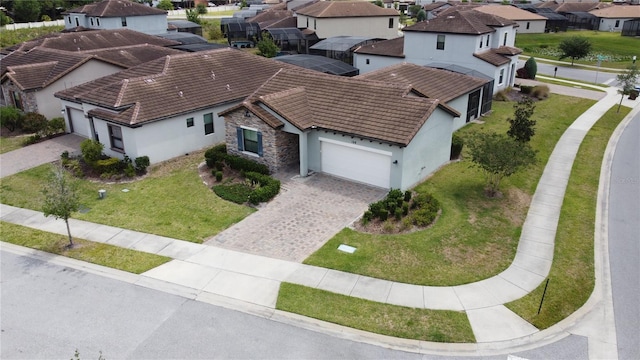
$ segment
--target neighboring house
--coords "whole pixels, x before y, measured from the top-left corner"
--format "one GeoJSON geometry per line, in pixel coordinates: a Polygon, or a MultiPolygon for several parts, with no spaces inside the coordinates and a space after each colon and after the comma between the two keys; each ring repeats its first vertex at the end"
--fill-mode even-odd
{"type": "Polygon", "coordinates": [[[542,16],[546,19],[545,32],[552,32],[567,31],[568,25],[568,19],[563,15],[557,13],[551,8],[540,7],[536,7],[530,4],[518,4],[517,6],[521,9],[542,16]]]}
{"type": "Polygon", "coordinates": [[[417,92],[430,99],[437,99],[463,115],[454,120],[453,130],[456,130],[491,110],[492,102],[492,84],[490,79],[461,74],[452,71],[406,63],[400,63],[358,76],[355,78],[380,81],[387,83],[395,83],[409,85],[417,92]]]}
{"type": "Polygon", "coordinates": [[[88,29],[100,30],[109,29],[121,29],[126,28],[148,34],[153,35],[167,32],[167,11],[155,8],[132,1],[126,0],[103,0],[99,2],[89,4],[63,12],[65,23],[65,29],[77,28],[80,27],[88,29]]]}
{"type": "Polygon", "coordinates": [[[151,45],[134,45],[108,49],[73,52],[43,47],[38,47],[25,51],[15,51],[3,58],[0,67],[0,86],[6,103],[21,109],[26,112],[38,112],[49,119],[61,116],[59,101],[54,97],[54,93],[97,78],[115,73],[132,66],[171,54],[182,53],[177,50],[151,45]]]}
{"type": "Polygon", "coordinates": [[[547,18],[530,12],[511,5],[486,5],[484,6],[480,6],[474,9],[474,10],[488,14],[499,16],[506,19],[514,21],[518,24],[517,31],[519,33],[545,33],[547,18]]]}
{"type": "MultiPolygon", "coordinates": [[[[403,61],[420,65],[428,65],[432,63],[446,63],[476,70],[494,80],[493,94],[514,85],[518,55],[522,51],[514,46],[517,24],[513,21],[501,17],[472,10],[459,11],[451,8],[434,19],[421,22],[404,28],[403,54],[399,56],[397,46],[388,46],[394,53],[384,54],[369,47],[362,47],[354,52],[354,66],[360,69],[361,74],[378,69],[391,63],[403,61]]],[[[384,48],[387,42],[380,42],[373,45],[374,48],[384,48]]]]}
{"type": "Polygon", "coordinates": [[[600,19],[599,26],[599,31],[622,31],[624,23],[629,20],[640,19],[640,5],[617,5],[615,6],[590,11],[590,13],[600,19]]]}
{"type": "MultiPolygon", "coordinates": [[[[190,33],[195,35],[202,36],[203,35],[202,30],[202,25],[186,20],[172,20],[168,22],[168,32],[181,32],[190,33]]],[[[161,35],[160,33],[155,35],[161,35]]]]}
{"type": "Polygon", "coordinates": [[[104,153],[111,156],[122,158],[125,154],[132,158],[148,155],[151,162],[156,163],[225,141],[224,122],[216,113],[239,103],[282,68],[298,68],[291,65],[233,49],[228,48],[216,50],[167,56],[118,73],[58,92],[55,96],[61,100],[68,128],[73,132],[83,137],[100,141],[104,146],[104,153]]]}
{"type": "Polygon", "coordinates": [[[310,171],[321,172],[383,188],[408,189],[421,181],[449,160],[454,118],[461,115],[437,99],[426,98],[410,86],[385,82],[341,77],[302,70],[282,70],[267,81],[242,103],[219,113],[225,119],[227,152],[249,158],[269,166],[271,172],[299,165],[300,176],[306,176],[310,171]]]}
{"type": "MultiPolygon", "coordinates": [[[[430,20],[436,17],[441,12],[453,6],[451,3],[438,1],[439,2],[434,2],[426,4],[423,7],[426,13],[427,18],[425,19],[430,20]]],[[[420,4],[422,3],[417,3],[420,4]]]]}
{"type": "Polygon", "coordinates": [[[353,65],[353,51],[361,46],[377,42],[384,39],[357,36],[336,36],[322,40],[313,45],[309,49],[309,54],[315,55],[319,55],[342,61],[350,65],[353,65]]]}
{"type": "Polygon", "coordinates": [[[389,39],[397,37],[400,17],[398,11],[379,7],[366,1],[321,1],[300,8],[295,11],[297,15],[297,27],[313,30],[320,39],[324,39],[337,36],[357,36],[375,38],[389,39]]]}
{"type": "Polygon", "coordinates": [[[597,30],[599,27],[599,19],[594,15],[590,13],[590,11],[615,6],[610,3],[596,2],[564,2],[555,7],[555,12],[564,16],[568,19],[568,28],[573,29],[597,30]]]}

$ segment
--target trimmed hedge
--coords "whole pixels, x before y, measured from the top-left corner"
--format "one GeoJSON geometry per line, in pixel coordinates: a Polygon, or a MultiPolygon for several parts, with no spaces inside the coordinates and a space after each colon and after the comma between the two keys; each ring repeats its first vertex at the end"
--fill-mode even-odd
{"type": "Polygon", "coordinates": [[[226,144],[221,144],[209,149],[205,153],[205,160],[207,165],[210,169],[217,168],[216,163],[225,162],[231,169],[248,172],[255,172],[266,175],[270,173],[269,169],[266,165],[258,163],[252,160],[236,155],[226,154],[226,144]]]}
{"type": "Polygon", "coordinates": [[[236,183],[238,184],[226,185],[217,185],[212,188],[214,192],[221,198],[225,200],[231,201],[238,204],[244,204],[248,199],[250,195],[254,190],[249,186],[243,183],[236,183]]]}
{"type": "Polygon", "coordinates": [[[258,185],[249,196],[249,202],[255,205],[261,202],[266,202],[270,200],[274,197],[279,193],[281,184],[279,180],[274,179],[270,176],[255,172],[248,172],[244,174],[246,179],[250,181],[253,186],[258,185]]]}

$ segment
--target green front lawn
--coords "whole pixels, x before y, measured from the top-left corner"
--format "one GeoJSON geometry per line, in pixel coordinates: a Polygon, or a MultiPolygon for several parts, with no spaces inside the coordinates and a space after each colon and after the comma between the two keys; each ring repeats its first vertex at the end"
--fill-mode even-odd
{"type": "MultiPolygon", "coordinates": [[[[466,160],[453,163],[444,167],[427,180],[414,189],[418,192],[432,193],[442,204],[442,213],[431,228],[409,234],[389,235],[376,235],[360,233],[350,229],[343,230],[307,259],[305,263],[388,280],[421,285],[448,286],[469,283],[493,276],[508,267],[514,257],[521,229],[530,201],[547,160],[557,141],[569,125],[581,114],[592,105],[595,101],[552,94],[537,106],[534,117],[538,121],[532,145],[538,152],[538,163],[524,171],[504,180],[501,186],[504,197],[491,199],[484,196],[484,176],[466,160]],[[354,254],[343,253],[336,249],[342,243],[358,248],[354,254]]],[[[506,132],[508,125],[506,118],[513,115],[513,103],[494,102],[492,115],[482,118],[485,124],[471,124],[460,130],[459,134],[463,137],[475,132],[484,131],[506,132]]]]}
{"type": "MultiPolygon", "coordinates": [[[[85,211],[74,213],[73,218],[200,243],[205,239],[216,234],[241,220],[255,210],[251,208],[222,200],[204,185],[198,174],[197,165],[204,160],[203,151],[186,155],[150,168],[150,174],[143,179],[128,183],[110,184],[81,180],[80,185],[81,202],[85,211]],[[98,189],[107,189],[107,197],[101,201],[98,197],[98,189]]],[[[41,211],[42,197],[40,192],[50,168],[48,164],[0,179],[0,202],[9,205],[41,211]]]]}
{"type": "MultiPolygon", "coordinates": [[[[602,55],[608,57],[608,60],[602,62],[601,66],[613,68],[624,69],[633,62],[631,57],[640,55],[637,51],[640,46],[640,38],[623,36],[618,32],[582,31],[566,31],[568,32],[533,34],[518,34],[516,38],[515,46],[523,50],[523,54],[540,58],[546,58],[554,60],[558,60],[558,46],[565,38],[573,36],[582,36],[587,38],[591,41],[592,47],[591,55],[587,58],[574,61],[578,64],[597,65],[597,55],[602,55]]],[[[563,59],[566,61],[571,61],[571,59],[563,59]]]]}
{"type": "Polygon", "coordinates": [[[18,225],[0,221],[0,241],[6,242],[43,251],[76,259],[137,274],[139,274],[170,261],[170,258],[153,254],[122,248],[116,246],[74,238],[75,247],[67,250],[68,236],[50,233],[18,225]]]}
{"type": "Polygon", "coordinates": [[[586,136],[580,148],[573,166],[571,175],[566,192],[558,227],[555,244],[553,264],[548,279],[549,283],[540,314],[537,314],[544,289],[545,281],[530,294],[506,306],[540,329],[545,329],[572,314],[586,302],[594,288],[594,229],[600,171],[603,155],[609,139],[616,127],[631,109],[622,106],[620,113],[616,113],[617,105],[609,110],[593,127],[586,136]]]}
{"type": "Polygon", "coordinates": [[[355,298],[289,283],[282,283],[279,292],[276,308],[280,310],[298,313],[310,317],[319,319],[362,330],[396,337],[436,342],[467,343],[475,342],[475,338],[466,314],[462,312],[438,310],[418,309],[379,303],[367,300],[355,298]]]}

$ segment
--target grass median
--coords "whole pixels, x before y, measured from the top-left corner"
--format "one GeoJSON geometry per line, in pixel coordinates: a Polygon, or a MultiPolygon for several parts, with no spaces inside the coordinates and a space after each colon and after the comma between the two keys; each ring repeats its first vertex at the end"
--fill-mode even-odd
{"type": "Polygon", "coordinates": [[[74,238],[75,246],[71,249],[67,249],[68,236],[46,232],[18,225],[0,221],[0,240],[6,242],[71,258],[137,274],[139,274],[170,261],[171,258],[123,248],[111,245],[74,238]]]}
{"type": "Polygon", "coordinates": [[[395,337],[438,342],[462,343],[475,342],[472,329],[464,312],[437,310],[418,309],[380,303],[346,296],[289,283],[281,283],[276,309],[297,313],[307,316],[362,330],[395,337]]]}
{"type": "MultiPolygon", "coordinates": [[[[484,194],[484,178],[480,170],[473,168],[467,159],[447,165],[414,189],[418,192],[432,193],[441,202],[442,212],[433,227],[408,234],[383,235],[362,233],[351,229],[344,229],[303,262],[309,264],[394,281],[421,285],[448,286],[463,284],[485,279],[502,271],[511,264],[516,251],[521,229],[533,193],[549,156],[559,138],[573,121],[592,105],[595,101],[552,94],[548,99],[538,103],[533,118],[537,120],[536,133],[531,142],[537,152],[538,164],[504,180],[501,186],[503,196],[499,198],[487,198],[484,194]],[[358,248],[353,254],[342,253],[336,249],[342,243],[358,248]]],[[[484,123],[470,124],[458,132],[463,138],[475,132],[506,132],[509,125],[506,118],[513,115],[513,102],[494,102],[492,114],[481,119],[484,123]]]]}
{"type": "Polygon", "coordinates": [[[553,262],[548,279],[549,283],[540,314],[538,313],[546,281],[535,290],[526,296],[506,305],[512,310],[539,329],[545,329],[565,318],[581,307],[588,299],[594,289],[594,238],[596,206],[601,164],[608,141],[616,127],[629,112],[630,108],[622,107],[620,113],[616,113],[617,105],[609,110],[593,127],[586,136],[581,145],[572,169],[562,208],[556,237],[553,262]]]}
{"type": "MultiPolygon", "coordinates": [[[[81,211],[73,214],[73,218],[143,232],[200,243],[205,239],[218,233],[252,213],[254,209],[222,200],[200,180],[197,165],[205,159],[202,151],[171,160],[150,168],[149,175],[142,179],[125,183],[105,183],[81,179],[79,189],[82,207],[81,211]],[[98,189],[107,189],[106,198],[101,200],[98,196],[98,189]]],[[[0,179],[0,202],[18,207],[41,211],[43,198],[40,193],[50,169],[48,164],[0,179]]]]}

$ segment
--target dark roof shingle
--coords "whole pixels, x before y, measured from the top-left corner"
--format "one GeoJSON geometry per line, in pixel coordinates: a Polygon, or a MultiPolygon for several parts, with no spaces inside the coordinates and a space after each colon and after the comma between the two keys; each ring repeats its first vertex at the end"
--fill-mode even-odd
{"type": "Polygon", "coordinates": [[[500,27],[512,25],[518,25],[513,21],[493,15],[469,10],[461,11],[453,7],[446,10],[434,19],[423,21],[404,28],[403,31],[432,32],[444,33],[467,34],[477,35],[495,32],[494,27],[500,27]]]}
{"type": "Polygon", "coordinates": [[[394,57],[404,58],[404,37],[399,37],[397,38],[388,40],[384,40],[373,43],[374,44],[363,45],[357,48],[354,52],[358,54],[364,54],[385,56],[394,57]]]}
{"type": "Polygon", "coordinates": [[[318,18],[358,17],[394,16],[399,16],[399,13],[393,9],[382,8],[366,1],[320,1],[310,5],[300,8],[295,12],[298,14],[318,18]]]}

